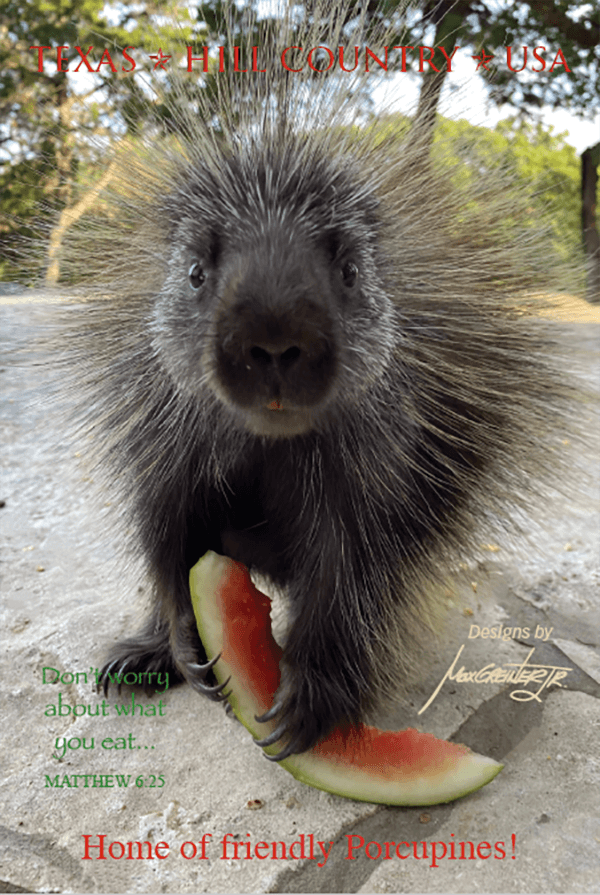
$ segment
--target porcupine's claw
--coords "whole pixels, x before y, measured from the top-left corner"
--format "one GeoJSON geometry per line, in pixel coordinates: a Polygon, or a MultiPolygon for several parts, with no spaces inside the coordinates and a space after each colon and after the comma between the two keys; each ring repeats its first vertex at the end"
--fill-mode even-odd
{"type": "Polygon", "coordinates": [[[259,716],[255,716],[255,720],[259,723],[263,723],[272,720],[281,710],[283,706],[283,700],[276,700],[270,709],[269,708],[266,712],[259,716]]]}
{"type": "MultiPolygon", "coordinates": [[[[111,681],[109,676],[112,669],[122,660],[119,657],[108,664],[103,668],[95,690],[99,693],[102,688],[105,697],[108,697],[108,692],[111,681]]],[[[125,659],[120,666],[118,671],[115,675],[117,686],[117,691],[120,696],[122,685],[122,677],[124,670],[129,663],[129,659],[125,659]]]]}
{"type": "Polygon", "coordinates": [[[293,739],[278,753],[274,755],[264,754],[267,759],[272,762],[278,762],[283,760],[293,754],[302,750],[299,749],[299,742],[297,739],[293,739]]]}
{"type": "Polygon", "coordinates": [[[200,676],[203,680],[221,657],[221,652],[211,660],[203,664],[187,662],[187,667],[192,670],[193,675],[200,676]]]}
{"type": "Polygon", "coordinates": [[[210,686],[198,681],[191,684],[196,691],[202,695],[206,696],[214,701],[224,702],[230,696],[232,691],[230,690],[226,692],[224,688],[228,685],[230,678],[229,678],[222,684],[218,684],[214,686],[210,686]]]}
{"type": "MultiPolygon", "coordinates": [[[[298,737],[290,740],[278,753],[271,755],[264,753],[266,758],[270,761],[275,762],[281,761],[298,751],[303,751],[298,737]]],[[[282,722],[273,732],[266,737],[260,740],[255,739],[255,743],[263,748],[274,744],[284,735],[287,728],[287,722],[282,722]]]]}
{"type": "Polygon", "coordinates": [[[287,727],[287,724],[284,720],[272,733],[261,739],[255,739],[255,743],[262,748],[272,745],[279,740],[284,733],[287,727]]]}
{"type": "MultiPolygon", "coordinates": [[[[277,753],[273,755],[264,754],[269,761],[281,761],[297,751],[302,751],[299,737],[294,737],[277,753]]],[[[259,747],[264,748],[272,745],[282,738],[288,727],[287,721],[283,721],[272,732],[262,739],[255,739],[255,742],[259,747]]],[[[255,716],[255,720],[260,723],[271,720],[279,713],[283,706],[283,700],[277,700],[269,710],[260,716],[255,716]]]]}
{"type": "Polygon", "coordinates": [[[199,693],[215,701],[225,701],[232,691],[224,692],[231,678],[230,677],[221,684],[211,685],[205,683],[206,678],[219,659],[221,654],[220,653],[211,660],[204,664],[194,663],[190,662],[186,663],[186,678],[192,687],[199,693]]]}

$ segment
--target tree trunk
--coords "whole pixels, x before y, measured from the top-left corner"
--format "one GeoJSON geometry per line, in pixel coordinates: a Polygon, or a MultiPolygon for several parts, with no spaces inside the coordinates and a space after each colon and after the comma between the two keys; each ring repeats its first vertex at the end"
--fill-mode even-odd
{"type": "Polygon", "coordinates": [[[587,284],[586,296],[589,302],[600,303],[600,238],[596,210],[596,202],[598,178],[598,166],[600,162],[600,143],[583,151],[581,158],[582,233],[583,241],[587,262],[587,284]]]}
{"type": "Polygon", "coordinates": [[[108,184],[115,174],[117,163],[113,161],[98,182],[75,204],[62,210],[57,224],[51,232],[48,254],[48,266],[46,272],[45,280],[48,285],[55,285],[59,279],[60,269],[59,264],[60,250],[64,234],[93,204],[101,192],[108,184]]]}
{"type": "Polygon", "coordinates": [[[421,141],[424,153],[428,154],[432,144],[440,95],[444,84],[446,72],[442,70],[441,72],[430,71],[424,74],[420,91],[418,107],[412,125],[413,132],[421,141]]]}
{"type": "MultiPolygon", "coordinates": [[[[418,139],[423,150],[424,157],[428,157],[433,139],[439,101],[447,72],[447,68],[444,60],[439,71],[429,68],[424,72],[419,96],[418,107],[412,123],[412,133],[418,139]]],[[[425,5],[423,17],[435,26],[434,47],[443,47],[450,58],[463,31],[465,18],[470,11],[469,0],[430,0],[425,5]]]]}

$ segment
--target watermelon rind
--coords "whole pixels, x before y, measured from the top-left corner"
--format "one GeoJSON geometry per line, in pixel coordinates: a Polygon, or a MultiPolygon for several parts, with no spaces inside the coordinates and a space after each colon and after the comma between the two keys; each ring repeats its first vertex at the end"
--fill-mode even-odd
{"type": "MultiPolygon", "coordinates": [[[[494,779],[504,766],[492,759],[426,734],[408,730],[396,734],[424,739],[433,759],[428,767],[416,769],[409,765],[398,767],[382,765],[371,771],[348,759],[348,754],[337,759],[329,750],[325,758],[318,754],[319,747],[285,759],[278,763],[299,781],[310,786],[351,799],[397,806],[428,806],[455,800],[479,789],[494,779]]],[[[228,558],[208,551],[190,571],[190,587],[193,607],[201,639],[210,660],[222,652],[225,635],[220,591],[234,567],[243,568],[228,558]]],[[[219,683],[229,680],[226,689],[233,712],[254,738],[263,738],[275,727],[274,721],[263,725],[254,719],[269,707],[259,700],[233,666],[220,657],[213,670],[219,683]]],[[[275,754],[280,746],[276,745],[263,749],[268,754],[275,754]]],[[[272,655],[264,660],[273,662],[272,655]]],[[[268,629],[268,640],[272,637],[268,629]]]]}

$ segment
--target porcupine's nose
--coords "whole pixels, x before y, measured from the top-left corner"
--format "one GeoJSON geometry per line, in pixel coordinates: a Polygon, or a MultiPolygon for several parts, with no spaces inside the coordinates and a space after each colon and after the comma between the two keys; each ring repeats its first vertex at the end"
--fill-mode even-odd
{"type": "MultiPolygon", "coordinates": [[[[230,403],[257,417],[251,425],[254,431],[272,435],[271,426],[286,426],[294,413],[314,414],[331,393],[336,375],[338,333],[335,323],[335,298],[331,286],[330,262],[325,252],[306,244],[299,238],[292,240],[270,231],[242,251],[234,252],[224,258],[220,302],[216,320],[215,367],[221,388],[230,403]],[[276,415],[265,411],[281,411],[276,415]]],[[[309,420],[305,416],[305,423],[293,425],[282,434],[306,430],[309,420]]]]}
{"type": "Polygon", "coordinates": [[[259,345],[255,345],[250,348],[249,353],[251,364],[257,368],[267,370],[271,368],[278,371],[284,376],[301,358],[303,350],[298,344],[287,344],[290,340],[281,340],[285,343],[284,345],[269,342],[259,345]]]}
{"type": "Polygon", "coordinates": [[[334,341],[331,323],[326,310],[306,300],[285,309],[263,308],[254,300],[244,300],[233,305],[219,323],[217,357],[219,374],[223,383],[230,391],[233,401],[243,406],[264,405],[274,401],[280,401],[292,407],[311,407],[318,403],[329,389],[334,372],[334,341]]]}

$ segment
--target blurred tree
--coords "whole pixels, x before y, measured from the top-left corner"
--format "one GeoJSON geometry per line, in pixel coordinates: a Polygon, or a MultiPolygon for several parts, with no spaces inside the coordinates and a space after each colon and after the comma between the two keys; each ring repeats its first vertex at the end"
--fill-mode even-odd
{"type": "MultiPolygon", "coordinates": [[[[492,4],[478,0],[408,0],[407,19],[409,30],[402,43],[424,43],[443,48],[449,56],[455,46],[470,47],[475,55],[484,51],[493,59],[478,70],[488,84],[490,98],[498,105],[511,104],[522,119],[533,116],[541,107],[566,108],[585,117],[597,115],[600,105],[600,5],[597,0],[585,3],[575,0],[532,0],[516,3],[511,0],[497,0],[492,4]],[[511,47],[511,59],[507,54],[506,47],[511,47]],[[538,58],[532,56],[536,47],[538,58]]],[[[589,272],[587,294],[589,300],[600,301],[600,241],[596,211],[598,151],[592,147],[584,153],[581,168],[581,195],[582,243],[587,254],[589,272]]],[[[446,75],[443,56],[440,51],[440,72],[430,69],[423,74],[419,103],[413,126],[432,140],[439,99],[446,75]]]]}
{"type": "Polygon", "coordinates": [[[586,252],[588,263],[587,297],[589,301],[600,302],[600,236],[598,231],[597,210],[597,202],[599,182],[598,171],[600,164],[600,142],[584,151],[581,160],[581,214],[584,248],[586,252]]]}
{"type": "Polygon", "coordinates": [[[32,236],[32,228],[61,216],[52,236],[47,276],[53,282],[58,276],[55,256],[61,232],[90,203],[84,196],[74,195],[79,167],[94,165],[102,175],[107,145],[135,131],[152,109],[141,72],[150,64],[147,55],[193,32],[187,9],[174,18],[169,0],[109,5],[103,0],[3,0],[0,16],[0,191],[3,215],[0,221],[0,277],[18,274],[6,248],[15,236],[32,236]],[[62,60],[59,71],[58,57],[59,47],[62,60]]]}
{"type": "MultiPolygon", "coordinates": [[[[0,14],[0,181],[4,216],[0,223],[0,276],[16,272],[4,259],[7,240],[16,232],[27,235],[32,224],[59,212],[61,216],[51,243],[48,278],[54,281],[58,275],[55,257],[64,229],[90,206],[100,180],[112,177],[105,159],[107,145],[149,126],[150,116],[169,129],[175,103],[156,101],[139,75],[149,63],[148,54],[170,47],[175,41],[199,45],[210,38],[212,48],[220,43],[259,43],[258,35],[249,35],[250,14],[257,9],[266,21],[277,12],[277,5],[253,0],[235,5],[224,0],[176,7],[173,0],[140,0],[139,4],[106,3],[102,0],[4,0],[0,14]],[[57,72],[56,49],[44,51],[43,71],[38,71],[38,51],[29,47],[63,47],[70,72],[57,72]],[[121,51],[129,46],[138,66],[133,76],[121,51]],[[92,73],[74,46],[89,52],[92,73]],[[110,47],[112,66],[101,51],[110,47]]],[[[495,65],[480,70],[496,103],[512,103],[522,120],[545,104],[567,107],[584,114],[597,107],[600,94],[600,68],[597,52],[600,19],[598,0],[582,4],[571,0],[524,2],[497,0],[489,5],[480,0],[388,0],[358,2],[333,9],[347,24],[359,14],[371,17],[374,28],[383,21],[395,31],[398,45],[443,47],[449,57],[457,45],[493,55],[495,65]],[[568,66],[558,65],[559,74],[531,72],[532,48],[546,45],[548,63],[560,47],[568,66]],[[513,47],[512,69],[507,65],[505,46],[513,47]],[[524,58],[524,45],[530,49],[526,65],[524,58]]],[[[445,57],[439,48],[434,58],[439,72],[425,66],[414,126],[432,142],[439,98],[446,74],[445,57]]],[[[595,189],[583,184],[586,247],[592,254],[599,239],[595,215],[595,189]]],[[[177,95],[176,101],[193,102],[198,90],[218,91],[218,78],[209,73],[200,84],[189,82],[186,95],[177,95]]],[[[304,5],[304,13],[319,24],[319,4],[311,0],[304,5]]],[[[597,154],[590,153],[581,169],[593,179],[597,154]]],[[[162,80],[166,94],[171,87],[167,73],[162,80]]],[[[248,90],[249,81],[241,81],[241,90],[248,90]]],[[[545,154],[535,140],[536,151],[545,154]]]]}

